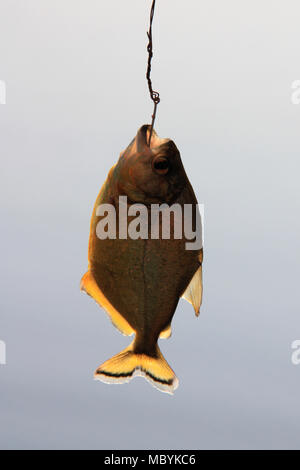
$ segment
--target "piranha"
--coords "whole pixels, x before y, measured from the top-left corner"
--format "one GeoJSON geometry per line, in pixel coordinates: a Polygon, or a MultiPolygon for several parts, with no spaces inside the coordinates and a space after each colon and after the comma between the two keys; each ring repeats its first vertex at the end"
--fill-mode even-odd
{"type": "Polygon", "coordinates": [[[171,334],[171,322],[180,298],[184,298],[192,304],[198,317],[202,298],[202,264],[203,254],[202,241],[187,249],[187,244],[191,239],[184,229],[178,232],[178,223],[191,222],[193,238],[198,229],[197,221],[201,220],[195,195],[184,169],[178,149],[172,140],[159,138],[153,129],[149,146],[150,125],[144,125],[138,131],[136,136],[125,150],[121,153],[118,161],[111,169],[101,189],[96,201],[91,219],[88,258],[88,270],[81,279],[81,289],[91,296],[106,311],[115,327],[126,336],[135,335],[132,343],[125,349],[102,364],[96,371],[94,378],[107,383],[121,383],[128,382],[136,375],[144,376],[149,382],[161,391],[172,393],[178,387],[178,378],[163,356],[157,344],[159,338],[168,338],[171,334]],[[118,223],[112,223],[114,230],[112,236],[99,236],[99,222],[104,221],[104,212],[98,209],[113,207],[118,222],[124,209],[119,202],[121,196],[128,210],[127,226],[134,220],[130,208],[143,206],[147,233],[137,237],[124,236],[124,228],[118,223]],[[168,214],[170,225],[169,236],[165,236],[162,226],[168,214]],[[152,206],[159,207],[159,217],[152,217],[152,206]],[[183,214],[186,207],[191,208],[189,217],[183,214]],[[169,208],[177,207],[177,216],[169,208]],[[158,230],[153,231],[156,223],[158,230]]]}

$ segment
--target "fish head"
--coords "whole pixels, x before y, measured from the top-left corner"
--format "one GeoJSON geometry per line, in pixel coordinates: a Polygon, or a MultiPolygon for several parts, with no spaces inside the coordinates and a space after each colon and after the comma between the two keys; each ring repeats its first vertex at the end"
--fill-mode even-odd
{"type": "Polygon", "coordinates": [[[115,168],[115,174],[117,178],[118,194],[127,196],[130,201],[146,204],[165,202],[170,203],[182,190],[187,181],[187,177],[181,159],[180,154],[175,144],[172,140],[159,138],[153,128],[150,145],[149,144],[150,125],[143,125],[138,131],[136,136],[132,141],[125,151],[121,153],[119,160],[115,168]]]}

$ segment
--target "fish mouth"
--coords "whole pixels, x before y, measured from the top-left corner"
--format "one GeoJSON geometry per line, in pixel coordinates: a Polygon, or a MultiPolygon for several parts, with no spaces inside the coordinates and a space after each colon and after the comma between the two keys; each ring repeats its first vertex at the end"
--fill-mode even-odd
{"type": "Polygon", "coordinates": [[[170,139],[163,139],[158,136],[154,128],[152,129],[152,133],[150,145],[149,144],[149,139],[150,135],[151,125],[147,124],[145,124],[139,129],[136,136],[136,140],[137,148],[138,152],[142,152],[145,151],[145,148],[152,150],[154,148],[160,146],[168,141],[170,139]]]}
{"type": "Polygon", "coordinates": [[[170,169],[170,162],[168,158],[166,156],[158,155],[152,161],[152,168],[154,172],[160,175],[164,175],[168,173],[170,169]]]}

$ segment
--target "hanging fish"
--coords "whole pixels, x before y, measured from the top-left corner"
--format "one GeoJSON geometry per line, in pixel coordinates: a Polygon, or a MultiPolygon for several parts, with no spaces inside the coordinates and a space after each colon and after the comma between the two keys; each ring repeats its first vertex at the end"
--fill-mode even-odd
{"type": "Polygon", "coordinates": [[[173,393],[178,384],[175,374],[161,353],[157,343],[159,338],[168,338],[171,334],[171,321],[181,296],[191,303],[198,316],[202,298],[202,259],[203,255],[202,242],[196,244],[196,249],[187,249],[187,245],[191,240],[182,229],[181,237],[176,236],[179,223],[191,222],[194,235],[197,223],[200,219],[196,198],[183,166],[178,149],[172,140],[159,138],[153,129],[150,147],[148,138],[151,126],[145,125],[140,128],[135,138],[121,155],[116,165],[112,167],[96,201],[91,221],[88,257],[88,270],[81,280],[81,289],[94,298],[99,305],[105,309],[115,327],[125,335],[135,335],[133,342],[125,349],[102,364],[95,372],[95,378],[107,383],[127,383],[133,376],[142,375],[156,387],[162,391],[173,393]],[[140,223],[144,222],[146,227],[140,237],[130,238],[121,225],[121,213],[128,209],[127,229],[134,220],[131,209],[143,206],[144,220],[140,219],[140,223]],[[168,207],[176,207],[180,218],[170,217],[170,238],[163,235],[163,218],[168,211],[168,207]],[[107,227],[111,223],[112,237],[99,237],[99,224],[106,222],[107,227]],[[117,221],[105,217],[101,207],[108,213],[110,206],[114,209],[117,221]],[[153,206],[162,208],[158,218],[152,217],[151,211],[153,206]],[[185,207],[192,208],[189,217],[183,215],[185,207]],[[120,199],[128,201],[121,205],[120,199]]]}

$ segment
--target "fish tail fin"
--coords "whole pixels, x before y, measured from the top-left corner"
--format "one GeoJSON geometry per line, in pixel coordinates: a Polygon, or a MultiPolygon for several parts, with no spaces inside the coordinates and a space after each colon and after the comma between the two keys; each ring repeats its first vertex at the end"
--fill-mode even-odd
{"type": "Polygon", "coordinates": [[[156,346],[155,356],[151,356],[144,353],[135,353],[134,349],[135,341],[133,341],[130,346],[129,346],[105,362],[95,371],[94,378],[102,381],[106,383],[124,383],[129,382],[134,376],[143,376],[155,387],[159,389],[160,391],[172,394],[178,385],[178,380],[175,374],[163,356],[158,346],[156,346]]]}

